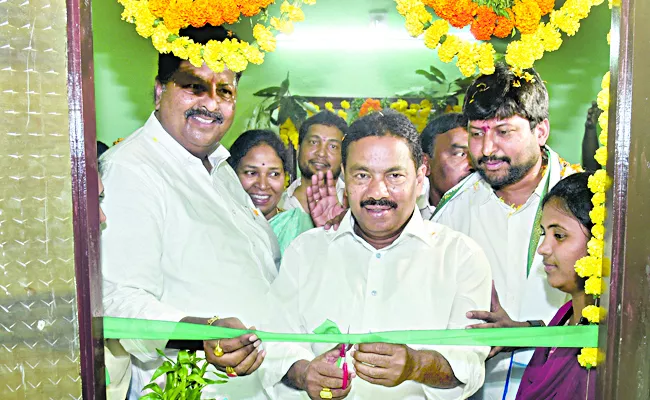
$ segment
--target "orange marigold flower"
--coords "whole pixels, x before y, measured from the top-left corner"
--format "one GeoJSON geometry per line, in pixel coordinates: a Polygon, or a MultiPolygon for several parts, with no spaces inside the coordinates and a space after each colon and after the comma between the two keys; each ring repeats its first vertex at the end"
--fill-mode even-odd
{"type": "Polygon", "coordinates": [[[554,9],[555,5],[555,0],[536,0],[541,12],[541,16],[544,16],[550,13],[554,9]]]}
{"type": "Polygon", "coordinates": [[[476,18],[472,23],[471,27],[471,31],[474,36],[477,40],[482,40],[486,41],[490,39],[495,29],[495,24],[497,20],[497,16],[493,9],[486,6],[482,6],[477,9],[476,18]]]}
{"type": "Polygon", "coordinates": [[[366,115],[374,111],[380,111],[381,109],[381,104],[379,100],[368,98],[362,105],[359,112],[359,117],[365,116],[366,115]]]}
{"type": "Polygon", "coordinates": [[[158,18],[163,17],[164,14],[169,5],[170,1],[171,0],[149,0],[148,5],[148,7],[151,13],[158,18]]]}
{"type": "Polygon", "coordinates": [[[497,16],[496,22],[496,26],[494,30],[493,35],[499,38],[505,38],[511,35],[514,28],[515,18],[514,13],[510,9],[506,9],[507,13],[508,13],[508,17],[502,16],[497,16]]]}
{"type": "Polygon", "coordinates": [[[269,6],[269,4],[273,3],[273,0],[259,0],[255,1],[249,0],[240,0],[238,6],[241,12],[245,16],[250,17],[256,15],[263,9],[269,6]]]}
{"type": "Polygon", "coordinates": [[[228,24],[232,24],[238,21],[240,16],[240,12],[239,8],[234,0],[221,0],[217,3],[221,6],[222,16],[223,20],[228,24]]]}
{"type": "Polygon", "coordinates": [[[188,21],[192,12],[193,2],[192,0],[171,0],[164,14],[164,23],[168,30],[175,32],[182,28],[188,27],[188,21]]]}
{"type": "Polygon", "coordinates": [[[477,4],[470,0],[425,0],[424,3],[434,9],[435,13],[441,18],[447,20],[452,26],[460,28],[464,27],[471,23],[478,7],[477,4]]]}
{"type": "Polygon", "coordinates": [[[188,23],[192,26],[198,28],[203,27],[206,23],[208,19],[211,15],[210,7],[212,7],[209,0],[195,0],[191,9],[191,13],[189,15],[188,23]]]}
{"type": "Polygon", "coordinates": [[[516,0],[512,9],[515,15],[515,25],[521,34],[532,34],[537,30],[541,17],[541,12],[540,8],[535,0],[516,0]]]}

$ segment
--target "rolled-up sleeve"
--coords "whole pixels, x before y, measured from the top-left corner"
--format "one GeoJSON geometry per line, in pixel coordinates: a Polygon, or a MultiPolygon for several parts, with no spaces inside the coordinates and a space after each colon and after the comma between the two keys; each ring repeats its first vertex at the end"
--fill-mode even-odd
{"type": "MultiPolygon", "coordinates": [[[[108,316],[157,320],[178,321],[187,315],[173,307],[160,301],[163,287],[163,274],[160,261],[163,256],[163,247],[162,243],[164,214],[164,194],[161,189],[162,185],[156,185],[155,174],[116,163],[107,162],[102,169],[105,198],[102,203],[102,207],[107,217],[107,222],[101,238],[104,313],[108,316]]],[[[144,362],[158,358],[155,348],[164,348],[167,341],[120,340],[125,350],[144,362]]]]}
{"type": "MultiPolygon", "coordinates": [[[[305,260],[302,260],[300,254],[297,250],[299,243],[294,241],[286,250],[284,254],[279,274],[271,286],[267,299],[268,314],[271,318],[264,324],[264,330],[279,332],[306,333],[300,315],[299,297],[300,279],[300,267],[305,260]]],[[[296,343],[272,343],[266,342],[265,347],[267,355],[258,372],[263,387],[269,397],[275,399],[303,398],[303,393],[284,385],[281,381],[293,364],[300,360],[311,361],[315,356],[309,345],[296,343]]]]}

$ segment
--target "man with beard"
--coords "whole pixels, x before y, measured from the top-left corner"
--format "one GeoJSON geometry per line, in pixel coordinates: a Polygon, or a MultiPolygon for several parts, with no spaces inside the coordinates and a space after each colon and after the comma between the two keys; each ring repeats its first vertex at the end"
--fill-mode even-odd
{"type": "MultiPolygon", "coordinates": [[[[490,269],[484,253],[473,240],[440,224],[423,220],[415,204],[425,179],[418,133],[405,116],[392,110],[384,110],[361,118],[353,123],[343,141],[342,154],[346,191],[350,206],[338,230],[313,229],[299,236],[285,251],[279,276],[270,289],[268,307],[277,313],[266,330],[285,332],[312,332],[329,318],[344,331],[363,333],[395,330],[460,329],[467,324],[466,312],[489,307],[491,279],[490,269]]],[[[287,343],[266,343],[268,355],[259,372],[264,387],[274,398],[287,399],[307,394],[312,399],[443,399],[467,398],[482,385],[487,347],[457,346],[412,346],[382,343],[357,344],[347,360],[356,372],[347,374],[335,364],[342,347],[325,344],[304,345],[287,343]]]]}
{"type": "Polygon", "coordinates": [[[468,143],[467,122],[461,113],[448,113],[431,120],[420,135],[420,141],[424,154],[423,162],[427,167],[427,174],[430,185],[424,204],[418,204],[423,217],[430,220],[443,195],[471,173],[472,171],[468,155],[468,143]]]}
{"type": "MultiPolygon", "coordinates": [[[[539,75],[532,69],[517,73],[499,64],[494,74],[479,76],[467,90],[463,112],[468,121],[469,152],[475,172],[442,197],[433,220],[466,234],[480,244],[490,261],[494,282],[490,311],[478,309],[468,313],[468,318],[484,319],[485,323],[469,326],[475,328],[530,326],[543,326],[565,302],[565,294],[550,287],[545,277],[543,260],[536,252],[540,236],[541,199],[565,175],[575,171],[546,145],[550,132],[548,116],[548,93],[539,75]]],[[[480,399],[515,398],[521,376],[533,350],[505,351],[501,348],[493,348],[486,366],[486,382],[484,388],[474,397],[480,399]]]]}
{"type": "MultiPolygon", "coordinates": [[[[219,142],[233,122],[239,76],[227,68],[217,74],[204,64],[199,68],[170,54],[160,54],[155,87],[155,110],[143,126],[102,157],[102,177],[107,195],[102,205],[111,218],[102,234],[103,305],[107,316],[186,322],[245,329],[261,319],[264,297],[276,275],[279,252],[277,241],[266,220],[253,204],[227,161],[229,153],[219,142]],[[219,319],[216,315],[237,317],[219,319]]],[[[252,374],[264,360],[265,352],[259,350],[260,341],[252,333],[237,338],[217,341],[193,342],[120,340],[124,348],[131,355],[133,363],[130,399],[138,399],[162,360],[155,349],[164,349],[170,358],[176,359],[174,349],[204,350],[208,362],[232,377],[227,385],[209,385],[204,394],[214,398],[265,399],[259,381],[252,374]]],[[[190,28],[180,31],[196,42],[205,44],[210,40],[222,41],[232,36],[224,29],[207,26],[200,29],[190,28]]]]}
{"type": "Polygon", "coordinates": [[[307,197],[307,188],[313,176],[321,172],[331,171],[333,178],[336,182],[336,190],[339,195],[339,201],[343,202],[343,182],[339,178],[341,170],[341,143],[347,131],[348,126],[344,119],[328,111],[322,111],[309,118],[300,126],[299,135],[298,165],[302,176],[298,178],[286,189],[278,206],[282,209],[287,210],[295,208],[299,208],[308,213],[310,212],[307,197]],[[308,183],[303,185],[303,180],[308,183]]]}

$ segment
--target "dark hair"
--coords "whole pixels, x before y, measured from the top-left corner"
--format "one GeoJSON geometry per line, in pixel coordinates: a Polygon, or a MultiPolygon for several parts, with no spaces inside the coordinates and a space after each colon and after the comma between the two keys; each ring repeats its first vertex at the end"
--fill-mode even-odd
{"type": "Polygon", "coordinates": [[[329,111],[325,110],[318,113],[310,117],[301,124],[299,131],[299,144],[301,144],[308,132],[310,127],[314,125],[322,125],[327,126],[334,127],[340,130],[344,136],[347,134],[348,128],[347,122],[339,116],[329,111]]]}
{"type": "Polygon", "coordinates": [[[429,122],[420,135],[420,141],[423,152],[428,154],[429,156],[433,156],[434,150],[435,140],[438,135],[459,127],[466,128],[467,121],[462,113],[447,113],[436,118],[429,122]]]}
{"type": "Polygon", "coordinates": [[[464,100],[463,113],[469,121],[476,120],[488,120],[494,118],[503,119],[518,115],[528,120],[532,129],[538,124],[548,118],[549,101],[547,90],[538,73],[533,69],[524,70],[522,76],[517,75],[503,63],[498,63],[494,73],[490,75],[481,75],[469,86],[464,100]],[[529,74],[533,78],[525,79],[524,74],[529,74]]]}
{"type": "MultiPolygon", "coordinates": [[[[179,31],[179,36],[187,36],[196,43],[205,44],[210,40],[223,41],[227,39],[237,39],[237,36],[233,33],[220,26],[205,25],[203,28],[197,28],[190,26],[179,31]]],[[[178,69],[183,60],[177,57],[172,52],[164,54],[160,53],[158,60],[158,74],[156,78],[161,84],[165,84],[169,82],[173,75],[178,69]]],[[[238,81],[241,76],[241,71],[235,74],[238,81]]]]}
{"type": "Polygon", "coordinates": [[[97,157],[98,161],[99,159],[103,153],[105,153],[109,148],[106,144],[100,141],[97,141],[96,143],[97,153],[97,157]]]}
{"type": "Polygon", "coordinates": [[[354,142],[367,137],[375,136],[380,137],[389,135],[401,138],[405,140],[411,152],[411,155],[417,169],[422,163],[422,149],[419,140],[419,135],[416,129],[406,116],[392,109],[383,109],[385,110],[375,112],[360,118],[352,123],[342,143],[342,165],[346,165],[348,149],[350,145],[354,142]]]}
{"type": "Polygon", "coordinates": [[[274,149],[277,155],[282,160],[283,169],[287,172],[288,164],[287,150],[283,143],[276,133],[270,130],[248,130],[241,134],[230,147],[230,156],[227,161],[231,167],[235,170],[237,169],[242,158],[246,156],[250,150],[260,145],[265,144],[274,149]]]}
{"type": "Polygon", "coordinates": [[[590,232],[593,225],[589,213],[593,208],[591,200],[592,194],[588,186],[588,179],[591,174],[590,172],[582,172],[573,174],[559,181],[544,198],[542,202],[542,208],[551,200],[556,199],[560,201],[560,205],[564,210],[572,215],[590,232]]]}

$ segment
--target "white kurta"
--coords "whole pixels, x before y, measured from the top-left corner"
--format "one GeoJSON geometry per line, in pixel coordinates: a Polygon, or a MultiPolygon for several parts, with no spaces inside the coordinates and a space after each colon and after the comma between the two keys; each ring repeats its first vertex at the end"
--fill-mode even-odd
{"type": "MultiPolygon", "coordinates": [[[[269,306],[276,310],[276,316],[266,328],[270,330],[310,333],[328,319],[336,322],[343,332],[360,333],[397,330],[458,329],[472,323],[464,314],[472,309],[489,307],[491,284],[490,268],[483,252],[473,240],[442,225],[423,220],[416,209],[413,216],[398,239],[387,248],[376,250],[353,232],[353,217],[348,213],[337,231],[318,229],[311,230],[298,237],[285,251],[279,276],[273,284],[269,296],[269,306]]],[[[347,399],[454,399],[465,398],[475,392],[483,383],[487,347],[437,346],[411,346],[417,349],[435,349],[448,360],[456,376],[463,384],[455,389],[436,389],[413,382],[406,382],[394,388],[372,385],[358,378],[353,381],[353,388],[347,399]]],[[[265,389],[277,399],[306,396],[279,382],[294,362],[301,359],[310,360],[334,346],[330,344],[308,345],[265,343],[268,355],[259,372],[265,389]]]]}
{"type": "MultiPolygon", "coordinates": [[[[301,186],[303,178],[299,177],[291,183],[283,193],[277,207],[281,208],[279,209],[288,210],[298,208],[309,214],[309,210],[304,210],[298,198],[294,196],[294,193],[297,188],[301,186]]],[[[337,180],[335,188],[336,186],[337,197],[340,203],[344,202],[343,201],[345,185],[341,175],[337,180]]]]}
{"type": "MultiPolygon", "coordinates": [[[[122,317],[177,321],[186,316],[209,317],[216,315],[223,317],[236,316],[249,326],[259,321],[260,309],[271,282],[276,278],[279,253],[277,240],[263,215],[254,206],[227,161],[229,152],[221,145],[209,158],[213,168],[211,173],[167,133],[153,114],[144,126],[103,156],[102,165],[105,199],[102,206],[108,218],[106,228],[102,233],[103,302],[106,315],[122,317]]],[[[123,347],[133,355],[133,376],[130,399],[138,398],[140,388],[146,385],[160,361],[154,350],[165,346],[165,342],[122,340],[123,347]]],[[[227,385],[210,386],[206,393],[218,398],[243,399],[265,398],[257,379],[253,376],[231,380],[227,385]]]]}
{"type": "MultiPolygon", "coordinates": [[[[565,175],[573,172],[570,165],[560,159],[556,153],[549,149],[549,167],[535,191],[524,205],[516,210],[502,201],[476,171],[458,185],[461,189],[434,215],[433,220],[448,226],[469,236],[481,246],[489,259],[496,288],[501,304],[512,319],[517,321],[536,320],[544,320],[547,324],[567,299],[566,294],[550,286],[547,281],[542,257],[536,253],[528,276],[527,277],[528,248],[534,221],[548,174],[550,174],[549,190],[565,175]]],[[[486,380],[484,388],[473,398],[502,400],[506,379],[511,362],[512,353],[503,353],[491,359],[486,364],[486,380]]],[[[524,350],[516,352],[512,361],[512,370],[506,398],[514,399],[524,370],[534,350],[524,350]]]]}

